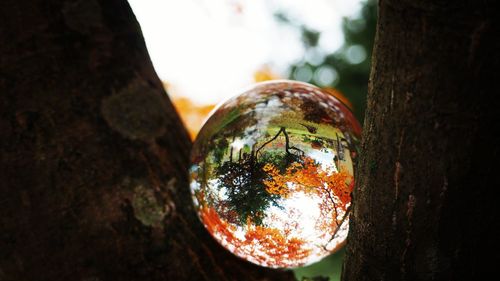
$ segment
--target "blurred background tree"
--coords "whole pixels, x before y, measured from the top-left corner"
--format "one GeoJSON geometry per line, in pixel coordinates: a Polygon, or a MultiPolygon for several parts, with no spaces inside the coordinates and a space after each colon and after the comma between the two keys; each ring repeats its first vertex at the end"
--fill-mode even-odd
{"type": "Polygon", "coordinates": [[[306,26],[292,22],[285,14],[277,13],[275,18],[285,24],[293,25],[300,29],[305,50],[304,57],[298,62],[290,66],[288,78],[314,84],[328,90],[334,95],[338,97],[352,109],[359,121],[363,121],[366,104],[367,87],[370,68],[370,61],[375,33],[376,15],[376,1],[367,0],[358,15],[352,18],[344,18],[343,22],[344,44],[340,49],[333,53],[326,53],[317,45],[322,34],[306,26]]]}

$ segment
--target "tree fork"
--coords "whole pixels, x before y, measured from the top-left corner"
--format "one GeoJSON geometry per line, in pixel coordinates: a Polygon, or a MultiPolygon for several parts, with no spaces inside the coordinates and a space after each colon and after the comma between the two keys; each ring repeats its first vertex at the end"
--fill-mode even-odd
{"type": "Polygon", "coordinates": [[[292,273],[261,268],[236,258],[216,243],[203,228],[193,210],[187,182],[187,171],[190,140],[151,65],[138,24],[125,0],[43,0],[23,1],[5,0],[0,3],[0,115],[0,193],[0,280],[290,280],[294,280],[292,273]]]}
{"type": "Polygon", "coordinates": [[[346,281],[400,280],[485,280],[488,272],[495,272],[498,255],[498,208],[498,197],[494,195],[499,184],[496,168],[499,154],[498,113],[498,69],[500,69],[499,18],[495,13],[495,1],[396,1],[380,0],[379,13],[362,147],[358,164],[346,258],[342,279],[346,281]]]}

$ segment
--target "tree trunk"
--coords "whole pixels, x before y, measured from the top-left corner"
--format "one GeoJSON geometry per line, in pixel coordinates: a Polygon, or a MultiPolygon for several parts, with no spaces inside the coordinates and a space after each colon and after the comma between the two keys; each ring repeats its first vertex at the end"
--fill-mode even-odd
{"type": "Polygon", "coordinates": [[[495,1],[410,1],[380,0],[379,5],[379,17],[372,69],[361,157],[357,170],[358,175],[354,198],[343,280],[353,281],[368,280],[487,280],[484,275],[496,269],[493,264],[499,261],[497,249],[499,233],[494,227],[498,222],[498,198],[493,195],[499,185],[495,166],[499,155],[497,122],[498,94],[498,72],[500,68],[499,19],[494,8],[495,1]]]}
{"type": "Polygon", "coordinates": [[[151,65],[139,27],[125,0],[37,0],[27,1],[5,0],[0,3],[0,115],[0,195],[0,280],[292,280],[292,273],[264,269],[240,260],[221,248],[206,232],[193,211],[187,180],[187,171],[190,140],[151,65]]]}

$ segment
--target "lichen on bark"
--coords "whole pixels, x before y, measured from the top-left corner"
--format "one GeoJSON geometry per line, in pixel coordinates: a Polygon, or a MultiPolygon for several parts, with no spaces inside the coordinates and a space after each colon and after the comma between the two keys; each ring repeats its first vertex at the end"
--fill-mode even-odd
{"type": "Polygon", "coordinates": [[[101,110],[104,118],[112,129],[118,132],[125,137],[134,140],[141,140],[146,141],[151,140],[164,134],[168,122],[167,109],[165,105],[165,101],[162,97],[162,92],[152,87],[140,79],[136,79],[127,86],[114,93],[102,101],[101,110]]]}

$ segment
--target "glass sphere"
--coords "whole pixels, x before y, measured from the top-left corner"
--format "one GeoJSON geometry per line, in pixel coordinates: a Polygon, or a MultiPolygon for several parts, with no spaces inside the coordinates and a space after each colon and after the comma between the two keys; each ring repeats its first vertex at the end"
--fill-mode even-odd
{"type": "Polygon", "coordinates": [[[201,221],[216,240],[235,255],[261,266],[277,268],[285,268],[301,266],[315,262],[339,249],[344,243],[347,236],[349,209],[354,181],[354,162],[357,156],[361,127],[349,109],[335,97],[310,84],[284,80],[258,84],[245,92],[222,103],[212,114],[201,130],[195,141],[191,156],[190,184],[194,202],[201,221]]]}

